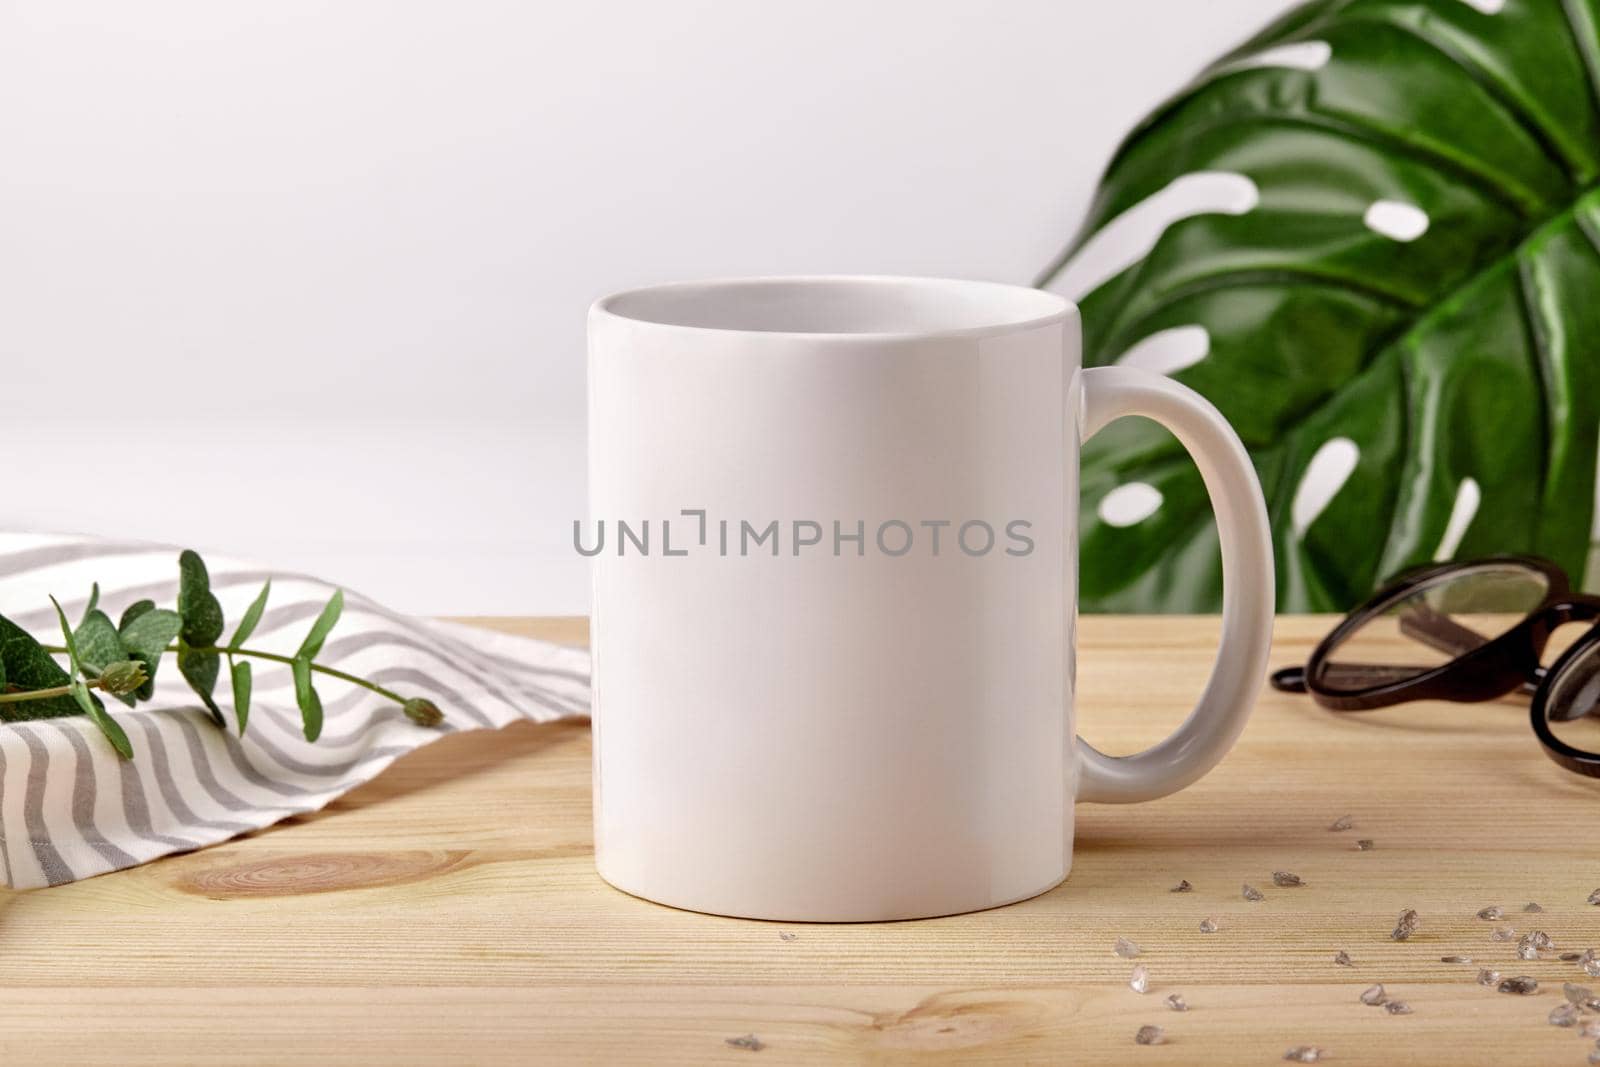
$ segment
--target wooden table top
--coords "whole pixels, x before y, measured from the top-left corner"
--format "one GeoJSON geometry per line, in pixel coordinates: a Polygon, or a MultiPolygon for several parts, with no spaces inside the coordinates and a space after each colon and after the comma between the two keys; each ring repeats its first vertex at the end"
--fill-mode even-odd
{"type": "MultiPolygon", "coordinates": [[[[1063,887],[1012,907],[954,918],[874,925],[777,924],[688,914],[629,897],[603,884],[591,866],[589,729],[583,722],[453,736],[413,755],[328,809],[227,844],[69,886],[0,896],[0,1055],[15,1063],[612,1063],[935,1062],[1205,1064],[1279,1063],[1289,1045],[1317,1044],[1335,1064],[1582,1064],[1593,1041],[1545,1022],[1577,966],[1552,959],[1521,963],[1474,913],[1500,903],[1517,930],[1546,929],[1562,949],[1600,946],[1600,911],[1584,900],[1600,884],[1599,783],[1559,770],[1539,750],[1519,705],[1418,705],[1341,718],[1298,698],[1267,692],[1239,746],[1207,779],[1178,796],[1141,806],[1080,808],[1075,869],[1063,887]],[[1508,996],[1474,984],[1478,964],[1540,980],[1536,996],[1508,996]],[[1151,992],[1129,990],[1130,962],[1112,953],[1119,934],[1141,944],[1151,992]],[[1414,1008],[1396,1017],[1357,999],[1376,981],[1414,1008]],[[1402,908],[1420,912],[1421,930],[1404,944],[1388,938],[1402,908]],[[1147,1023],[1165,1028],[1167,1045],[1136,1046],[1134,1032],[1147,1023]],[[1273,870],[1297,872],[1305,887],[1275,888],[1273,870]],[[1246,881],[1267,894],[1259,904],[1240,899],[1246,881]],[[749,1033],[765,1047],[757,1051],[726,1043],[749,1033]],[[1191,1008],[1180,1015],[1163,1004],[1176,991],[1191,1008]],[[1336,834],[1328,824],[1348,813],[1356,828],[1336,834]],[[1441,963],[1450,953],[1472,956],[1474,965],[1441,963]]],[[[1210,662],[1216,619],[1086,617],[1080,622],[1080,728],[1102,749],[1128,753],[1159,739],[1184,715],[1210,662]]],[[[1302,659],[1328,620],[1281,619],[1274,664],[1302,659]]],[[[585,640],[584,620],[499,620],[498,628],[572,642],[585,640]]]]}

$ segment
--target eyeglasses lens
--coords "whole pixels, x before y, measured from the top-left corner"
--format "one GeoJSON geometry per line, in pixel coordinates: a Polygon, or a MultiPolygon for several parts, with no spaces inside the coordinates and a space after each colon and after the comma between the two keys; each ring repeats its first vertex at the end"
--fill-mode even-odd
{"type": "Polygon", "coordinates": [[[1354,693],[1382,685],[1400,683],[1448,663],[1498,637],[1522,622],[1545,599],[1549,581],[1542,572],[1515,563],[1489,562],[1449,571],[1395,596],[1372,611],[1368,618],[1344,637],[1319,666],[1316,683],[1328,691],[1354,693]]]}

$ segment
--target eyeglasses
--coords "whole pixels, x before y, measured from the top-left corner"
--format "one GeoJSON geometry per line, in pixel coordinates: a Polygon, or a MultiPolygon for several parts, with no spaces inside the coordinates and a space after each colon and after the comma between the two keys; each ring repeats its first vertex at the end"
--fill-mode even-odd
{"type": "Polygon", "coordinates": [[[1555,564],[1535,557],[1505,556],[1469,562],[1432,565],[1409,571],[1349,615],[1317,646],[1305,666],[1276,671],[1271,680],[1277,690],[1308,693],[1323,707],[1342,712],[1364,711],[1416,700],[1486,702],[1519,690],[1531,695],[1530,724],[1547,754],[1565,769],[1600,778],[1600,623],[1590,627],[1547,667],[1542,663],[1553,633],[1564,624],[1600,621],[1600,598],[1572,592],[1567,575],[1555,564]]]}

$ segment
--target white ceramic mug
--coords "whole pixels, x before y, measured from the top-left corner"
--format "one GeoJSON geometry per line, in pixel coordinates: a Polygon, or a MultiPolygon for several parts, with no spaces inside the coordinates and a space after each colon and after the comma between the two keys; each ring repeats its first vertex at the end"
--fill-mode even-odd
{"type": "Polygon", "coordinates": [[[1021,900],[1057,886],[1070,869],[1075,801],[1132,802],[1167,795],[1201,778],[1234,744],[1265,676],[1275,589],[1266,508],[1248,456],[1224,419],[1200,396],[1160,375],[1116,367],[1081,370],[1077,309],[1053,293],[989,283],[869,277],[821,277],[672,284],[601,299],[589,315],[590,518],[573,535],[593,567],[595,841],[599,874],[628,893],[686,909],[764,919],[832,921],[891,920],[965,912],[1021,900]],[[1144,414],[1171,428],[1197,461],[1217,512],[1225,577],[1222,650],[1199,704],[1171,738],[1136,756],[1109,758],[1075,737],[1073,700],[1079,443],[1115,418],[1144,414]]]}

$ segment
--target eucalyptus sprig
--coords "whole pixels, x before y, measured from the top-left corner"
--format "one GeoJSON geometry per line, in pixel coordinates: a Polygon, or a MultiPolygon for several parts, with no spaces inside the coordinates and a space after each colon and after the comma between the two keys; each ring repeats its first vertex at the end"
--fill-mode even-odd
{"type": "Polygon", "coordinates": [[[444,714],[427,698],[403,696],[373,681],[315,662],[343,610],[343,592],[335,590],[293,657],[244,646],[262,619],[271,589],[270,578],[247,609],[227,644],[218,644],[226,625],[222,608],[211,588],[207,569],[199,554],[187,549],[179,557],[180,582],[176,610],[160,608],[148,598],[127,606],[116,624],[99,606],[100,588],[94,584],[83,616],[74,628],[58,602],[51,596],[64,640],[62,646],[44,645],[0,614],[0,722],[84,715],[93,721],[123,758],[133,758],[133,748],[125,731],[106,710],[100,694],[111,696],[130,707],[154,697],[154,677],[164,654],[176,655],[178,669],[219,728],[227,729],[227,720],[213,695],[225,656],[228,664],[236,725],[241,737],[246,730],[252,694],[252,658],[290,666],[306,739],[314,742],[321,734],[324,714],[313,676],[329,677],[362,687],[400,705],[406,717],[423,726],[438,726],[444,714]],[[67,656],[66,670],[56,661],[55,655],[67,656]]]}

